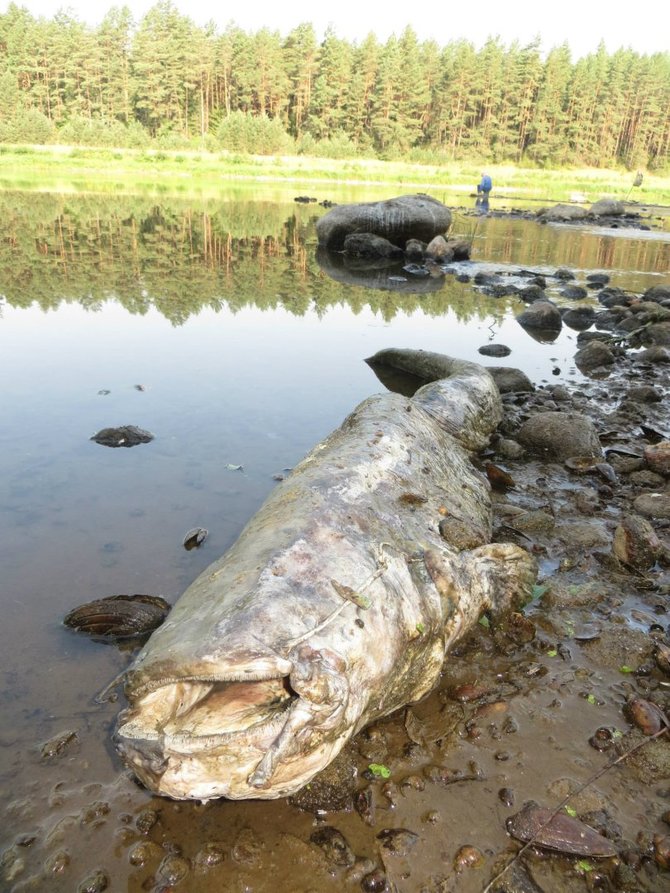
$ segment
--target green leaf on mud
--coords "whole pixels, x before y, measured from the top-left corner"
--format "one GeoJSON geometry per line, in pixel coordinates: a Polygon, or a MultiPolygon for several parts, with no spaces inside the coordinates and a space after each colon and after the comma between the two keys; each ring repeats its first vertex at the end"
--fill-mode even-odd
{"type": "Polygon", "coordinates": [[[587,873],[593,871],[595,867],[591,863],[586,860],[579,860],[577,863],[577,867],[582,871],[587,873]]]}
{"type": "Polygon", "coordinates": [[[389,768],[382,764],[371,763],[368,767],[373,776],[386,779],[390,777],[391,773],[389,768]]]}
{"type": "Polygon", "coordinates": [[[619,669],[620,672],[626,674],[632,673],[635,672],[633,668],[627,665],[622,665],[619,669]]]}
{"type": "Polygon", "coordinates": [[[577,811],[572,807],[567,805],[564,807],[566,813],[574,819],[577,815],[577,811]]]}
{"type": "Polygon", "coordinates": [[[558,652],[557,649],[552,649],[547,652],[547,656],[549,657],[553,657],[557,656],[558,652]]]}
{"type": "Polygon", "coordinates": [[[425,631],[425,625],[421,622],[420,622],[416,624],[416,630],[422,635],[425,631]]]}
{"type": "Polygon", "coordinates": [[[479,619],[478,623],[484,627],[484,628],[489,629],[490,627],[490,623],[489,619],[486,615],[482,615],[479,619]]]}
{"type": "Polygon", "coordinates": [[[593,694],[589,694],[586,699],[589,703],[594,705],[597,704],[597,700],[595,696],[593,694]]]}

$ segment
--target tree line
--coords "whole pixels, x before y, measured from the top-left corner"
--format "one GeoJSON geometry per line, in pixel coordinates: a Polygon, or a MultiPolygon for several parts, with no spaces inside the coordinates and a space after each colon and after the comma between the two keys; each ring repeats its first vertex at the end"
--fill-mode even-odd
{"type": "Polygon", "coordinates": [[[0,141],[179,148],[189,145],[263,154],[298,153],[336,157],[370,156],[432,162],[474,158],[549,166],[568,165],[645,167],[653,171],[665,168],[670,158],[670,53],[642,54],[623,48],[609,54],[602,43],[597,51],[573,62],[566,43],[542,54],[539,38],[525,46],[489,38],[479,51],[469,41],[419,41],[411,26],[382,44],[372,33],[359,42],[348,42],[329,29],[320,43],[311,24],[300,24],[284,37],[265,27],[252,34],[231,23],[220,33],[213,23],[200,27],[166,0],[161,0],[137,23],[127,7],[112,7],[95,29],[62,11],[52,19],[36,18],[13,2],[0,17],[0,141]]]}

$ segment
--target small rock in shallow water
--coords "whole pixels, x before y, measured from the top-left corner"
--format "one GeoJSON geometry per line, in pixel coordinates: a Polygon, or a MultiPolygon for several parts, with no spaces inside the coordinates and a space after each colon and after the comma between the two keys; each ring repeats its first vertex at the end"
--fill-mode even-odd
{"type": "Polygon", "coordinates": [[[87,876],[77,887],[77,893],[101,893],[109,888],[109,878],[103,870],[97,869],[87,876]]]}
{"type": "Polygon", "coordinates": [[[154,439],[154,435],[145,430],[133,425],[129,425],[116,428],[104,428],[99,431],[89,439],[101,445],[114,448],[122,447],[127,448],[141,444],[150,442],[154,439]]]}
{"type": "Polygon", "coordinates": [[[511,354],[511,349],[505,345],[499,344],[486,344],[477,349],[479,353],[485,356],[497,357],[498,358],[505,357],[511,354]]]}
{"type": "Polygon", "coordinates": [[[324,826],[313,833],[310,837],[310,841],[322,850],[328,862],[332,865],[345,867],[349,867],[355,863],[355,855],[343,834],[335,828],[330,826],[324,826]]]}

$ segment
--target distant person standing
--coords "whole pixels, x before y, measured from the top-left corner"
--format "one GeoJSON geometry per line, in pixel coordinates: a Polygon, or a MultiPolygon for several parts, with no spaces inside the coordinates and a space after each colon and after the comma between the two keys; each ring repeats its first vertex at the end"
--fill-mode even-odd
{"type": "Polygon", "coordinates": [[[477,191],[478,195],[483,195],[487,200],[492,188],[492,180],[490,175],[486,172],[482,172],[481,180],[477,187],[477,191]]]}

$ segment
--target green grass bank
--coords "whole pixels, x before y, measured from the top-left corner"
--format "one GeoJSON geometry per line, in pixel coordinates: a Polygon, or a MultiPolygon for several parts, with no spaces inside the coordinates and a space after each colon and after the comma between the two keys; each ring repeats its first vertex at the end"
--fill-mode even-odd
{"type": "MultiPolygon", "coordinates": [[[[392,188],[394,192],[421,190],[468,199],[475,189],[485,162],[456,162],[440,166],[376,160],[336,160],[303,156],[256,156],[224,152],[89,148],[58,146],[4,146],[0,147],[0,188],[45,191],[69,191],[180,194],[192,193],[214,195],[234,188],[244,190],[263,182],[281,184],[301,195],[306,187],[318,188],[321,194],[337,187],[366,185],[392,188]]],[[[604,196],[628,200],[644,205],[670,205],[670,176],[645,174],[641,187],[633,187],[634,173],[624,170],[600,169],[574,169],[546,170],[504,165],[485,166],[494,179],[494,198],[524,201],[572,201],[590,203],[604,196]]]]}

